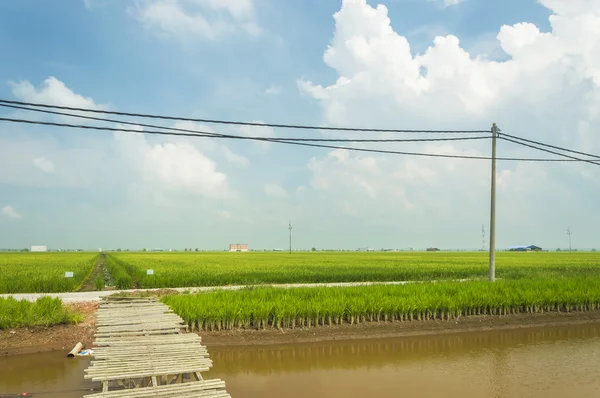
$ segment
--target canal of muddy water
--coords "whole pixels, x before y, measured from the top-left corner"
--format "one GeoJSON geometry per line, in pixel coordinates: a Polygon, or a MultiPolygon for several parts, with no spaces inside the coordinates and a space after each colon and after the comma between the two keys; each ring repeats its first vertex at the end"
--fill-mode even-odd
{"type": "MultiPolygon", "coordinates": [[[[225,379],[228,391],[234,398],[305,397],[390,397],[511,398],[515,397],[542,398],[579,398],[600,397],[600,323],[549,328],[485,332],[370,340],[332,341],[317,343],[274,346],[226,347],[208,347],[215,366],[206,377],[225,379]]],[[[0,396],[28,392],[32,397],[63,398],[81,397],[99,386],[83,380],[84,370],[89,362],[88,358],[66,359],[63,352],[0,358],[0,396]]]]}

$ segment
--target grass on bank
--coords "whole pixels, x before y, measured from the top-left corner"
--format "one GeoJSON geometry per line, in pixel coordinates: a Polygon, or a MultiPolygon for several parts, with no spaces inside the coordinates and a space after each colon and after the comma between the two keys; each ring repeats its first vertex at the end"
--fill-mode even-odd
{"type": "Polygon", "coordinates": [[[33,302],[25,300],[17,300],[12,297],[0,298],[0,330],[9,328],[50,326],[60,324],[70,324],[77,323],[82,321],[82,316],[71,311],[63,305],[62,301],[58,298],[42,297],[33,302]]]}
{"type": "Polygon", "coordinates": [[[161,300],[168,305],[194,329],[214,331],[241,328],[288,328],[324,325],[354,324],[363,322],[400,321],[428,319],[452,319],[457,317],[482,314],[497,315],[551,311],[585,311],[598,309],[600,304],[600,277],[579,277],[550,280],[514,280],[498,281],[492,284],[483,281],[463,282],[430,282],[401,285],[385,285],[326,288],[249,288],[237,291],[217,291],[210,293],[166,296],[161,300]]]}

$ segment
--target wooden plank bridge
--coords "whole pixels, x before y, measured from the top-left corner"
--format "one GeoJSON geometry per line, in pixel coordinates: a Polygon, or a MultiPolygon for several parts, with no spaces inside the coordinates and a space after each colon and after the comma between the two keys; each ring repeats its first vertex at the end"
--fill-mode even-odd
{"type": "Polygon", "coordinates": [[[225,398],[230,396],[225,389],[225,383],[221,380],[204,380],[201,373],[209,370],[212,365],[206,347],[202,345],[200,335],[181,333],[186,326],[182,319],[171,311],[169,307],[152,298],[141,298],[113,299],[107,298],[101,302],[97,311],[97,327],[93,351],[94,359],[86,371],[85,378],[102,384],[102,392],[84,396],[87,398],[117,398],[168,397],[189,398],[196,397],[225,398]]]}

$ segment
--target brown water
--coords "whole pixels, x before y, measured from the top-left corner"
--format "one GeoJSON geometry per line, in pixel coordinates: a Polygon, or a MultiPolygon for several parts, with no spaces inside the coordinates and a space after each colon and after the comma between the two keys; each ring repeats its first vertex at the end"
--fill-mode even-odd
{"type": "MultiPolygon", "coordinates": [[[[270,346],[236,347],[208,347],[215,365],[207,377],[224,379],[233,398],[306,397],[394,397],[503,398],[523,397],[532,398],[587,398],[600,397],[600,324],[566,327],[405,338],[270,346]]],[[[37,355],[0,358],[0,396],[7,393],[70,390],[94,387],[93,383],[83,383],[83,370],[87,365],[88,359],[66,359],[63,352],[37,355]]],[[[82,397],[83,391],[38,395],[45,397],[82,397]]]]}

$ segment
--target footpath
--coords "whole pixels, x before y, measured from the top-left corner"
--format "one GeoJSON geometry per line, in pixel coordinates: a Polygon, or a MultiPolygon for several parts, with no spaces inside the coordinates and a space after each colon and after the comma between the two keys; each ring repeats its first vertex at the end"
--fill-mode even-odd
{"type": "Polygon", "coordinates": [[[353,282],[331,283],[314,283],[292,284],[272,284],[250,285],[217,286],[203,287],[166,288],[154,289],[109,290],[99,291],[76,292],[56,293],[28,293],[0,294],[0,297],[6,298],[11,296],[18,300],[23,300],[34,301],[41,297],[49,296],[47,297],[59,298],[66,303],[95,302],[99,302],[102,298],[121,293],[127,294],[169,290],[167,291],[187,292],[194,293],[215,291],[216,290],[238,290],[252,286],[284,288],[319,287],[345,287],[358,286],[381,285],[401,285],[411,283],[418,283],[421,281],[393,281],[391,282],[353,282]]]}

